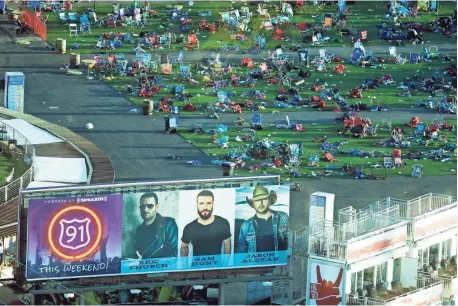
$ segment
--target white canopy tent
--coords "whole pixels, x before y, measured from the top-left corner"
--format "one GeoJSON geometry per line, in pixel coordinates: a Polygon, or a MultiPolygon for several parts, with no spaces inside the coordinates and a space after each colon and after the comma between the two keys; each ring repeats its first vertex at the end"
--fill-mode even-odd
{"type": "MultiPolygon", "coordinates": [[[[35,145],[42,144],[54,143],[63,142],[63,140],[21,119],[13,119],[9,120],[3,120],[4,123],[13,128],[24,136],[30,143],[35,145]]],[[[18,140],[18,145],[25,145],[25,141],[22,137],[18,139],[14,137],[13,132],[8,131],[8,137],[18,140]]]]}
{"type": "Polygon", "coordinates": [[[69,186],[74,184],[61,183],[53,182],[31,181],[27,187],[27,189],[40,188],[54,187],[69,186]]]}
{"type": "Polygon", "coordinates": [[[86,163],[84,158],[67,158],[45,157],[35,157],[34,162],[34,181],[39,182],[51,182],[75,184],[82,183],[86,183],[88,179],[86,167],[86,163]]]}

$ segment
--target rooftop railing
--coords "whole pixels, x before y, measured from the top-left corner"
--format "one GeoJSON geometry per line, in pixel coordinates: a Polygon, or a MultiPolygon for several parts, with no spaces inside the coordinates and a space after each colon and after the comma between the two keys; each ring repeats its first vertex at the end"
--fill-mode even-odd
{"type": "MultiPolygon", "coordinates": [[[[397,295],[385,299],[378,297],[373,298],[367,297],[358,296],[357,294],[348,294],[346,297],[346,305],[394,305],[403,304],[402,299],[410,297],[414,299],[413,295],[418,293],[423,290],[437,286],[442,286],[443,281],[439,279],[419,274],[417,277],[417,286],[415,287],[402,288],[397,295]]],[[[396,292],[397,291],[391,290],[390,293],[396,292]]]]}
{"type": "Polygon", "coordinates": [[[33,180],[33,162],[35,154],[34,146],[29,142],[27,138],[15,129],[4,122],[0,122],[0,142],[2,142],[7,151],[11,151],[12,153],[21,155],[25,162],[29,164],[30,168],[18,178],[4,186],[0,187],[0,205],[18,197],[20,189],[27,187],[29,183],[33,180]]]}

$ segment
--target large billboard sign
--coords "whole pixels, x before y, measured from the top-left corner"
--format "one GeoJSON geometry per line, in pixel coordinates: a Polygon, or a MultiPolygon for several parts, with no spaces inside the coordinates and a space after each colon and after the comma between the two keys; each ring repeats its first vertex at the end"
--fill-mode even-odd
{"type": "Polygon", "coordinates": [[[29,199],[27,238],[27,263],[26,276],[28,280],[88,277],[110,275],[155,273],[283,265],[287,264],[288,248],[289,186],[276,186],[211,189],[119,194],[68,198],[29,199]]]}

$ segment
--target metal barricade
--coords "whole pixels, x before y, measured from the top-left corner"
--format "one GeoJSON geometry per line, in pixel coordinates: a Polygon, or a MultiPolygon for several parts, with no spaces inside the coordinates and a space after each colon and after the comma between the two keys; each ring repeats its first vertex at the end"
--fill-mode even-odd
{"type": "Polygon", "coordinates": [[[47,26],[41,20],[39,16],[25,8],[21,8],[21,9],[24,13],[22,16],[22,21],[26,23],[28,27],[29,27],[33,30],[34,34],[35,34],[42,38],[44,44],[45,42],[46,44],[47,36],[47,26]]]}

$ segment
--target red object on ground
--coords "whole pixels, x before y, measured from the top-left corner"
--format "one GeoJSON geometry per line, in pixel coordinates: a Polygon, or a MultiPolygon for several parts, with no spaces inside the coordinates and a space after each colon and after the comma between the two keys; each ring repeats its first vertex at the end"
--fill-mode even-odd
{"type": "Polygon", "coordinates": [[[418,117],[412,117],[411,120],[411,127],[415,127],[414,128],[418,127],[418,125],[420,122],[420,118],[418,117]]]}
{"type": "Polygon", "coordinates": [[[345,127],[349,127],[354,126],[354,119],[344,119],[344,125],[345,127]]]}
{"type": "Polygon", "coordinates": [[[351,89],[350,92],[351,97],[354,98],[363,98],[362,91],[359,89],[351,89]]]}
{"type": "Polygon", "coordinates": [[[298,27],[300,31],[306,31],[307,24],[305,23],[307,22],[300,22],[299,24],[298,22],[298,27]]]}
{"type": "Polygon", "coordinates": [[[336,161],[335,160],[335,159],[332,154],[328,152],[328,153],[325,154],[324,157],[327,161],[332,162],[336,161]]]}
{"type": "Polygon", "coordinates": [[[396,157],[401,157],[402,153],[401,149],[394,149],[393,152],[393,156],[396,157]]]}

